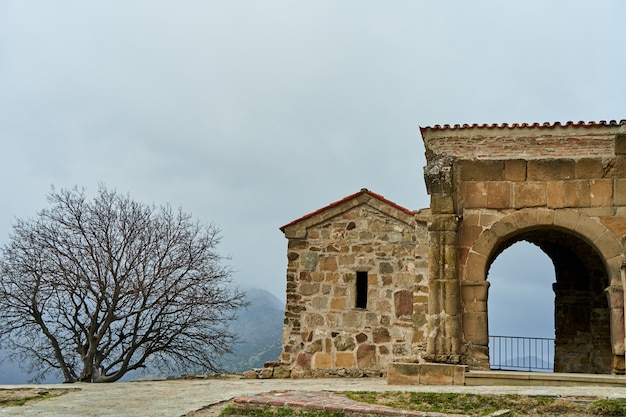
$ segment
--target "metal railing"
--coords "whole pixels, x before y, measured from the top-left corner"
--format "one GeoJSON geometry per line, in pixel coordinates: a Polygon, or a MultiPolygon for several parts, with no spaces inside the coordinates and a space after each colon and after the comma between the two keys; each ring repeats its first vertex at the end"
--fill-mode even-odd
{"type": "Polygon", "coordinates": [[[490,365],[491,369],[508,370],[547,371],[553,371],[554,367],[554,355],[555,339],[549,338],[515,337],[513,336],[489,336],[489,349],[490,365]]]}

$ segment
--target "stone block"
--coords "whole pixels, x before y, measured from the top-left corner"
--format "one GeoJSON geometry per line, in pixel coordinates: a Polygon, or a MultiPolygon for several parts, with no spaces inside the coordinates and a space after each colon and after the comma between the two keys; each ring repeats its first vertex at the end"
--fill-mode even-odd
{"type": "Polygon", "coordinates": [[[386,343],[391,341],[391,336],[390,338],[389,330],[386,328],[377,328],[372,331],[373,342],[376,343],[386,343]]]}
{"type": "Polygon", "coordinates": [[[463,193],[463,206],[466,208],[481,208],[486,206],[487,198],[487,186],[485,182],[465,182],[462,187],[463,193]]]}
{"type": "Polygon", "coordinates": [[[533,181],[567,180],[575,178],[576,165],[574,160],[566,159],[551,159],[547,160],[530,160],[527,164],[527,181],[533,181]]]}
{"type": "Polygon", "coordinates": [[[319,292],[320,287],[320,283],[311,283],[303,282],[299,287],[299,293],[302,295],[307,295],[305,296],[313,295],[319,292]]]}
{"type": "Polygon", "coordinates": [[[554,215],[555,211],[553,210],[541,208],[536,210],[537,220],[537,224],[542,225],[552,225],[554,220],[554,215]]]}
{"type": "Polygon", "coordinates": [[[611,162],[613,175],[618,178],[622,178],[626,177],[626,156],[624,155],[617,155],[611,162]]]}
{"type": "Polygon", "coordinates": [[[411,315],[413,311],[413,292],[408,290],[402,290],[394,293],[394,305],[395,313],[396,317],[400,317],[404,315],[411,315]]]}
{"type": "Polygon", "coordinates": [[[257,372],[254,370],[249,370],[244,372],[243,371],[242,378],[245,379],[257,379],[257,372]]]}
{"type": "Polygon", "coordinates": [[[564,186],[565,192],[565,207],[586,207],[590,206],[591,200],[591,195],[590,182],[587,180],[577,180],[575,181],[569,181],[565,182],[564,186]]]}
{"type": "Polygon", "coordinates": [[[592,242],[596,240],[606,229],[598,220],[585,216],[581,216],[575,228],[575,230],[587,239],[592,242]]]}
{"type": "Polygon", "coordinates": [[[302,270],[307,271],[312,271],[316,269],[318,264],[319,258],[318,254],[314,252],[302,252],[300,259],[300,265],[302,270]]]}
{"type": "Polygon", "coordinates": [[[418,385],[420,382],[419,375],[420,377],[420,365],[415,363],[403,363],[393,362],[388,365],[387,374],[387,383],[391,385],[418,385]]]}
{"type": "Polygon", "coordinates": [[[452,195],[433,194],[430,200],[430,206],[431,210],[435,213],[455,213],[454,206],[454,200],[452,195]]]}
{"type": "Polygon", "coordinates": [[[469,254],[467,263],[465,269],[465,276],[466,280],[471,281],[480,281],[485,280],[486,267],[487,261],[487,256],[473,252],[469,254]]]}
{"type": "Polygon", "coordinates": [[[464,303],[480,301],[485,302],[487,301],[489,286],[490,288],[490,281],[463,281],[461,286],[461,290],[462,298],[464,303]]]}
{"type": "Polygon", "coordinates": [[[343,314],[342,319],[342,326],[345,328],[360,328],[363,323],[363,315],[361,311],[350,311],[343,314]]]}
{"type": "Polygon", "coordinates": [[[482,254],[489,255],[491,251],[499,241],[500,236],[494,233],[493,229],[488,229],[483,231],[476,241],[472,247],[472,251],[482,254]]]}
{"type": "Polygon", "coordinates": [[[603,177],[604,171],[602,160],[598,158],[586,158],[576,161],[576,179],[599,179],[603,177]]]}
{"type": "Polygon", "coordinates": [[[365,369],[375,367],[377,363],[376,350],[376,346],[369,344],[361,344],[357,349],[356,353],[357,367],[365,369]]]}
{"type": "Polygon", "coordinates": [[[565,185],[564,181],[551,181],[546,183],[546,199],[547,207],[556,209],[565,207],[565,185]]]}
{"type": "Polygon", "coordinates": [[[547,202],[546,195],[546,182],[522,182],[514,184],[514,208],[534,207],[545,206],[547,202]]]}
{"type": "Polygon", "coordinates": [[[600,217],[600,222],[612,232],[616,236],[622,236],[626,235],[626,217],[622,216],[619,217],[615,216],[616,217],[610,216],[612,217],[600,217]]]}
{"type": "Polygon", "coordinates": [[[511,207],[511,183],[502,181],[500,182],[487,182],[487,203],[486,207],[496,209],[503,209],[511,207]]]}
{"type": "Polygon", "coordinates": [[[467,367],[462,365],[434,364],[421,364],[419,367],[419,383],[422,385],[465,385],[465,374],[467,371],[467,367]]]}
{"type": "Polygon", "coordinates": [[[313,355],[312,366],[313,369],[333,369],[333,362],[332,355],[328,353],[318,352],[313,355]]]}
{"type": "Polygon", "coordinates": [[[615,154],[618,155],[625,155],[626,153],[626,134],[622,133],[619,133],[615,135],[614,144],[615,154]]]}
{"type": "Polygon", "coordinates": [[[504,167],[504,179],[508,181],[526,181],[526,172],[527,164],[525,160],[506,160],[504,167]]]}
{"type": "Polygon", "coordinates": [[[278,379],[290,378],[291,374],[289,367],[285,365],[280,365],[282,366],[275,367],[274,370],[273,374],[273,378],[280,378],[278,379]]]}
{"type": "Polygon", "coordinates": [[[488,345],[489,342],[488,337],[488,320],[486,312],[466,312],[463,317],[463,329],[466,339],[470,343],[480,345],[488,345]]]}
{"type": "Polygon", "coordinates": [[[429,363],[424,364],[392,362],[388,365],[387,374],[387,384],[393,385],[464,385],[465,381],[465,374],[467,371],[467,367],[462,365],[456,365],[429,363]]]}
{"type": "Polygon", "coordinates": [[[573,230],[578,222],[580,217],[580,213],[574,210],[556,210],[554,217],[554,225],[557,226],[564,227],[562,228],[573,230]]]}
{"type": "Polygon", "coordinates": [[[459,238],[459,247],[471,247],[473,243],[483,230],[483,227],[478,225],[472,225],[465,222],[464,220],[462,228],[460,229],[459,238]]]}
{"type": "Polygon", "coordinates": [[[332,298],[330,304],[330,309],[335,310],[345,310],[347,301],[345,297],[342,297],[338,298],[332,298]]]}
{"type": "Polygon", "coordinates": [[[355,363],[354,354],[351,352],[337,352],[335,356],[335,368],[345,368],[349,369],[353,368],[355,363]]]}
{"type": "Polygon", "coordinates": [[[626,179],[614,179],[614,204],[621,206],[626,206],[626,179]]]}
{"type": "Polygon", "coordinates": [[[337,260],[337,258],[333,256],[327,256],[329,257],[324,257],[320,259],[319,260],[319,270],[322,271],[337,271],[338,267],[337,260]]]}
{"type": "Polygon", "coordinates": [[[504,161],[496,160],[467,160],[463,161],[459,161],[458,165],[461,170],[461,179],[464,181],[502,181],[504,178],[504,161]]]}
{"type": "Polygon", "coordinates": [[[274,369],[270,367],[265,367],[264,369],[263,367],[259,373],[259,379],[270,379],[272,378],[274,373],[274,369]]]}

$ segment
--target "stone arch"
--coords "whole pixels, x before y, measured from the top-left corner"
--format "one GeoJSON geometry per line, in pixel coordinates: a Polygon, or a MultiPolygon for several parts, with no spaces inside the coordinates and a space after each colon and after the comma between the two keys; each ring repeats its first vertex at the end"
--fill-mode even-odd
{"type": "MultiPolygon", "coordinates": [[[[623,317],[623,295],[621,279],[621,268],[623,257],[623,248],[620,242],[610,230],[597,220],[578,211],[565,209],[557,210],[542,208],[528,208],[505,215],[483,229],[470,247],[465,265],[461,265],[461,295],[463,330],[463,338],[469,357],[469,364],[482,368],[489,368],[487,297],[489,285],[487,278],[489,268],[497,256],[512,244],[520,240],[534,241],[555,263],[556,268],[567,269],[565,260],[555,261],[558,257],[557,242],[564,242],[580,254],[586,253],[582,262],[592,266],[596,275],[605,274],[597,282],[602,282],[600,292],[604,291],[608,298],[602,297],[607,307],[602,311],[610,312],[610,318],[606,318],[605,325],[610,328],[610,347],[614,356],[624,355],[624,322],[619,318],[623,317]]],[[[599,372],[594,368],[569,369],[560,365],[554,365],[557,371],[599,372]]],[[[605,365],[614,369],[623,365],[617,364],[618,358],[612,357],[613,363],[605,365]]],[[[558,297],[558,291],[566,292],[557,283],[554,287],[558,297]]],[[[555,315],[560,314],[555,309],[555,315]]],[[[561,311],[562,316],[567,315],[561,311]]]]}

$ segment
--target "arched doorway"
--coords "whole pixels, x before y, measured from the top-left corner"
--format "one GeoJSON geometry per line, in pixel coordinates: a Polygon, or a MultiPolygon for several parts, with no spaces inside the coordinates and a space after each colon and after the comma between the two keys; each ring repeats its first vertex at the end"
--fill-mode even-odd
{"type": "Polygon", "coordinates": [[[620,242],[609,234],[601,223],[583,214],[570,211],[538,210],[532,213],[527,209],[500,218],[483,231],[473,243],[465,265],[462,285],[463,291],[464,344],[474,361],[467,362],[478,367],[487,367],[486,361],[489,357],[487,304],[489,284],[487,274],[492,263],[505,250],[519,241],[527,241],[538,247],[553,261],[556,281],[553,287],[555,299],[554,313],[555,327],[555,346],[554,371],[559,372],[609,373],[615,372],[623,361],[623,322],[618,319],[624,315],[619,300],[621,289],[620,269],[622,248],[620,242]],[[483,288],[484,297],[475,295],[483,288]]]}
{"type": "Polygon", "coordinates": [[[487,277],[489,282],[488,315],[490,362],[491,369],[529,370],[534,371],[551,372],[554,368],[554,347],[555,327],[554,318],[555,296],[553,290],[555,279],[554,265],[551,260],[539,247],[521,240],[505,250],[495,258],[489,269],[487,277]]]}
{"type": "MultiPolygon", "coordinates": [[[[555,299],[554,306],[555,340],[554,371],[562,372],[610,373],[613,358],[610,336],[610,313],[607,297],[604,290],[609,286],[608,276],[602,260],[593,247],[574,234],[553,228],[538,228],[517,234],[502,242],[495,250],[490,265],[499,254],[516,242],[525,241],[535,244],[550,257],[554,265],[556,281],[553,286],[555,299]]],[[[532,309],[533,305],[529,302],[528,309],[532,309]]]]}

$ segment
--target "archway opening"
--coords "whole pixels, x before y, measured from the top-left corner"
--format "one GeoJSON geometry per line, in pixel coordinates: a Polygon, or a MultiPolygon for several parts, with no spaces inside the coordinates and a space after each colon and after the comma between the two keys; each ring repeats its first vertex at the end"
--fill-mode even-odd
{"type": "MultiPolygon", "coordinates": [[[[554,267],[554,278],[551,291],[549,285],[542,285],[541,294],[534,295],[537,302],[527,298],[526,308],[519,315],[532,315],[534,310],[543,308],[538,303],[546,304],[546,297],[554,297],[553,314],[542,313],[543,322],[554,322],[554,351],[553,360],[554,372],[611,373],[613,357],[610,335],[610,312],[605,291],[609,284],[608,274],[602,258],[589,243],[578,236],[564,230],[553,228],[538,228],[519,232],[499,244],[491,254],[488,265],[488,277],[492,277],[491,268],[499,255],[518,242],[525,241],[534,245],[550,259],[554,267]]],[[[495,296],[491,290],[488,299],[489,308],[493,305],[495,296]]],[[[495,320],[494,316],[490,310],[488,319],[495,320]]]]}
{"type": "Polygon", "coordinates": [[[554,343],[555,331],[554,314],[555,298],[553,286],[556,281],[554,266],[551,259],[538,247],[525,241],[521,241],[512,245],[496,257],[489,270],[487,277],[490,283],[488,302],[488,314],[490,365],[492,369],[500,369],[525,370],[551,372],[554,368],[554,343]]]}

